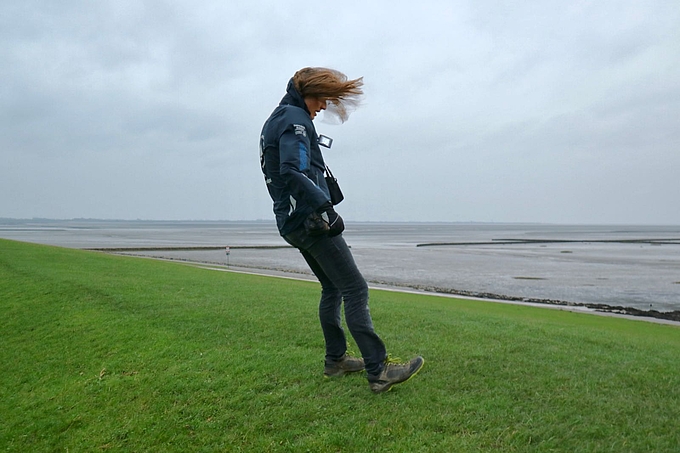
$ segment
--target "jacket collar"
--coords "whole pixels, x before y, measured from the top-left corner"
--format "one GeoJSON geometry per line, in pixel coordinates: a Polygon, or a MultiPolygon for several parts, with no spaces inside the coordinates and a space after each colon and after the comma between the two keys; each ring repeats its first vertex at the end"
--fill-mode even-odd
{"type": "Polygon", "coordinates": [[[303,97],[295,87],[292,77],[289,82],[287,87],[286,94],[281,100],[280,105],[288,104],[289,105],[293,105],[301,108],[308,113],[310,113],[305,102],[303,97]]]}

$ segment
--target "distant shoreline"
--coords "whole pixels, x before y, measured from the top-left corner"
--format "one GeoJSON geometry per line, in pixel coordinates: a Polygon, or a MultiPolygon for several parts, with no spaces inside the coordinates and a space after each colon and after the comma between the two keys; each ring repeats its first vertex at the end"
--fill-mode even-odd
{"type": "MultiPolygon", "coordinates": [[[[457,222],[348,222],[346,237],[361,264],[362,272],[369,283],[396,289],[510,302],[565,307],[680,322],[680,258],[677,252],[680,241],[680,226],[595,225],[558,225],[541,223],[457,222]]],[[[288,275],[309,272],[299,256],[282,240],[273,220],[223,221],[189,220],[21,219],[0,218],[0,236],[8,239],[80,249],[160,258],[219,266],[225,264],[266,272],[281,272],[288,275]],[[231,264],[224,254],[227,245],[231,251],[231,264]]]]}
{"type": "MultiPolygon", "coordinates": [[[[679,228],[680,224],[634,223],[565,223],[521,221],[440,221],[388,220],[384,221],[366,220],[350,220],[345,221],[346,224],[391,225],[451,225],[472,226],[476,225],[503,226],[561,226],[576,227],[580,226],[587,227],[640,227],[679,228]]],[[[216,220],[186,219],[182,220],[172,219],[113,219],[91,218],[78,218],[60,219],[36,217],[32,218],[22,218],[0,217],[0,225],[35,223],[105,223],[162,224],[179,224],[183,225],[192,224],[263,224],[275,227],[275,219],[228,220],[216,220]]]]}

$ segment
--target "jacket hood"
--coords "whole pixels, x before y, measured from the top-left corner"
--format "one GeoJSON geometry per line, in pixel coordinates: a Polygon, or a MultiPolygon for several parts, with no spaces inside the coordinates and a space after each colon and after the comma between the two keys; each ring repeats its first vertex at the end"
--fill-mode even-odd
{"type": "Polygon", "coordinates": [[[284,105],[286,104],[295,106],[299,107],[303,109],[308,113],[310,113],[305,102],[303,97],[295,87],[292,77],[288,83],[286,94],[281,100],[280,105],[284,105]]]}

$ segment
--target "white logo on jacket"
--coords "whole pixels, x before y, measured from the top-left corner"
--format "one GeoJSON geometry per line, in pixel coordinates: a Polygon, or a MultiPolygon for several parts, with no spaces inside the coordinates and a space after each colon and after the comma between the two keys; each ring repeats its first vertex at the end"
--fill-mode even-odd
{"type": "Polygon", "coordinates": [[[290,196],[290,206],[289,215],[290,215],[294,212],[296,208],[297,201],[291,194],[290,196]]]}
{"type": "Polygon", "coordinates": [[[306,129],[304,125],[294,124],[293,125],[295,132],[296,135],[302,135],[303,137],[307,137],[307,134],[306,129]]]}

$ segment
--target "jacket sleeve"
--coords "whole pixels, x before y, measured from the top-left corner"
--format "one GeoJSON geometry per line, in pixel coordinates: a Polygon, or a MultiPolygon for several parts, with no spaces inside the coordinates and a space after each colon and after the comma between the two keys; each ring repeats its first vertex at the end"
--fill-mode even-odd
{"type": "Polygon", "coordinates": [[[279,142],[280,160],[280,174],[288,186],[294,198],[303,200],[315,211],[329,201],[327,195],[309,178],[311,162],[310,141],[303,126],[293,124],[283,132],[279,142]]]}

